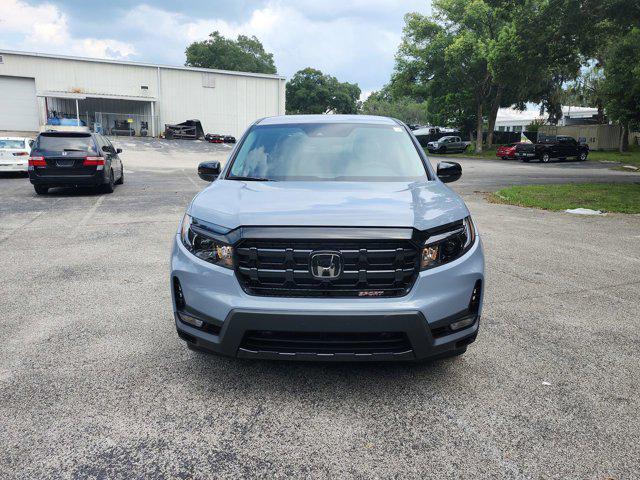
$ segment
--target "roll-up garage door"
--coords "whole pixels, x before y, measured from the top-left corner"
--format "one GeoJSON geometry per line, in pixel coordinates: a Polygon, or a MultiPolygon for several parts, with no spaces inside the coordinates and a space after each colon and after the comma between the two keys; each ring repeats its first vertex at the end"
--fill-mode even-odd
{"type": "Polygon", "coordinates": [[[31,78],[0,76],[0,130],[19,131],[37,131],[39,124],[35,84],[35,80],[31,78]]]}

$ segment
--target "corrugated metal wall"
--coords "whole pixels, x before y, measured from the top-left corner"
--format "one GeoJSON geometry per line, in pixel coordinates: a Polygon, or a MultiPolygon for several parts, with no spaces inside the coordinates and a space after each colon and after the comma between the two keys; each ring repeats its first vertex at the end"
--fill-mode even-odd
{"type": "Polygon", "coordinates": [[[8,54],[2,53],[4,61],[0,66],[0,75],[15,75],[35,78],[37,93],[45,91],[74,92],[134,96],[144,96],[155,97],[157,90],[155,68],[137,66],[55,58],[8,54]],[[142,90],[141,85],[147,85],[150,90],[142,90]]]}
{"type": "Polygon", "coordinates": [[[619,144],[621,133],[621,127],[617,125],[599,124],[601,125],[582,125],[560,126],[550,126],[552,125],[541,126],[539,132],[551,135],[564,135],[573,137],[577,140],[584,139],[591,150],[614,150],[619,148],[619,144]]]}
{"type": "Polygon", "coordinates": [[[284,114],[284,107],[281,100],[284,96],[284,81],[278,80],[228,75],[212,74],[215,81],[213,87],[205,87],[202,82],[210,79],[203,79],[203,74],[189,71],[161,69],[161,92],[160,113],[163,123],[178,123],[188,119],[200,119],[206,132],[239,135],[255,120],[263,117],[284,114]]]}
{"type": "MultiPolygon", "coordinates": [[[[261,117],[285,114],[285,80],[275,77],[259,77],[215,72],[205,73],[199,71],[150,66],[131,65],[25,55],[1,52],[5,61],[0,66],[0,75],[17,76],[34,78],[38,96],[51,91],[50,98],[55,96],[54,92],[105,95],[127,96],[153,99],[157,98],[155,115],[159,117],[160,129],[164,130],[164,124],[181,122],[190,119],[200,119],[206,132],[241,135],[249,124],[261,117]]],[[[41,123],[45,123],[44,102],[39,99],[41,123]]],[[[67,101],[61,100],[60,107],[48,109],[64,111],[67,101]]],[[[139,113],[113,110],[114,103],[108,99],[112,106],[107,111],[126,113],[139,113]]],[[[80,108],[82,114],[88,105],[80,108]]],[[[96,109],[104,107],[93,105],[96,109]]]]}

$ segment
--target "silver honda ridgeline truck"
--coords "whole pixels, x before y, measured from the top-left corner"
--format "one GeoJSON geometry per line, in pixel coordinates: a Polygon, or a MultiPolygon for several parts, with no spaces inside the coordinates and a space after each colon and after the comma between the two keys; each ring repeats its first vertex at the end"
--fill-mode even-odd
{"type": "Polygon", "coordinates": [[[190,203],[174,240],[170,280],[176,329],[189,348],[245,358],[337,361],[412,360],[459,355],[477,338],[485,284],[483,247],[468,210],[461,198],[444,184],[461,178],[461,166],[443,161],[435,172],[411,131],[400,121],[382,117],[328,115],[324,116],[286,116],[262,119],[254,123],[239,141],[222,170],[219,162],[203,162],[199,167],[200,178],[213,182],[190,203]]]}

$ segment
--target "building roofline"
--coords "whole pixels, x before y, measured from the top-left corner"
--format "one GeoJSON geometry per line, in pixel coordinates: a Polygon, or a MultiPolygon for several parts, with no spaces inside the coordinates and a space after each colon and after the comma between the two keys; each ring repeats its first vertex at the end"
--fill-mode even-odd
{"type": "Polygon", "coordinates": [[[101,63],[124,65],[165,69],[180,70],[208,73],[215,73],[219,74],[241,76],[286,80],[285,76],[274,74],[268,74],[245,72],[223,70],[192,67],[169,65],[121,60],[104,59],[53,54],[33,52],[0,49],[0,55],[17,55],[46,58],[101,63]]]}
{"type": "Polygon", "coordinates": [[[111,94],[89,93],[84,92],[80,93],[61,91],[40,91],[36,93],[36,97],[59,98],[74,99],[83,100],[89,98],[114,99],[119,100],[126,100],[146,102],[154,102],[158,101],[158,98],[153,96],[141,96],[123,95],[111,94]]]}

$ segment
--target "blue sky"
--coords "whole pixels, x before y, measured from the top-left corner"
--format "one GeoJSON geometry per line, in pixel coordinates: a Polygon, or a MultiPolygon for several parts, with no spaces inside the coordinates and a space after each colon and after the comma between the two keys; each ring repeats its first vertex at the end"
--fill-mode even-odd
{"type": "Polygon", "coordinates": [[[0,48],[183,65],[185,47],[193,41],[204,39],[213,29],[233,38],[239,34],[256,35],[274,56],[278,72],[289,77],[299,69],[311,66],[336,76],[343,81],[357,82],[365,93],[377,89],[388,81],[394,62],[394,56],[401,36],[404,14],[410,11],[430,12],[430,0],[224,0],[214,1],[190,0],[182,2],[159,0],[147,3],[143,1],[75,0],[0,0],[0,48]]]}

